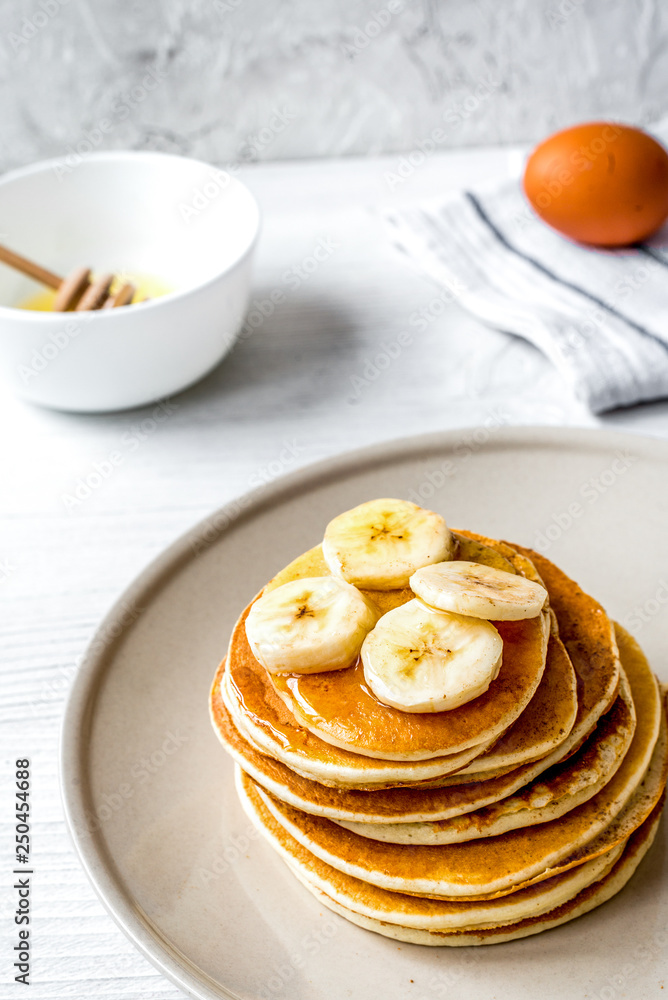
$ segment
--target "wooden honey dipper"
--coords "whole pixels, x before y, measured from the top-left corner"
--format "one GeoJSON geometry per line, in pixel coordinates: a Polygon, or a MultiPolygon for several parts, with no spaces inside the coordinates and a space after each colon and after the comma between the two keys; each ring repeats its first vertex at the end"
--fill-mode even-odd
{"type": "Polygon", "coordinates": [[[107,272],[92,280],[90,268],[83,267],[75,268],[67,277],[63,278],[28,259],[0,245],[0,260],[10,266],[28,276],[56,290],[53,311],[89,311],[104,308],[113,308],[130,304],[136,291],[135,285],[128,282],[123,283],[115,293],[111,294],[110,289],[115,276],[107,272]]]}

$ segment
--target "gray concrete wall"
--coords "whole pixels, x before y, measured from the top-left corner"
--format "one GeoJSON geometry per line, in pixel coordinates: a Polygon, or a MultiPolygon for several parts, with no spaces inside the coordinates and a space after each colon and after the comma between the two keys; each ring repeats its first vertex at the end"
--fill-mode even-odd
{"type": "Polygon", "coordinates": [[[433,140],[441,147],[537,140],[557,127],[597,115],[646,123],[668,111],[668,3],[654,0],[189,0],[0,0],[0,170],[95,143],[108,148],[160,149],[198,156],[220,164],[241,160],[367,154],[411,149],[433,140]]]}

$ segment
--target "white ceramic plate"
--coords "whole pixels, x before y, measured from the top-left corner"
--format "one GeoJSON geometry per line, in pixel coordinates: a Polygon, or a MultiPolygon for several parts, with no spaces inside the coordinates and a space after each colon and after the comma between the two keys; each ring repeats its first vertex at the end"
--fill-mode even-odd
{"type": "Polygon", "coordinates": [[[255,836],[235,798],[231,763],[210,728],[207,705],[210,684],[238,612],[276,570],[319,540],[328,519],[367,498],[396,495],[420,500],[444,514],[451,525],[540,547],[637,634],[663,681],[668,681],[665,652],[668,599],[668,442],[597,431],[491,428],[431,435],[368,449],[306,469],[222,509],[171,546],[122,597],[101,626],[71,692],[63,727],[62,784],[67,817],[80,858],[98,893],[124,931],[155,965],[193,997],[293,1000],[429,1000],[444,996],[479,1000],[549,1000],[656,996],[668,969],[665,829],[634,879],[618,897],[580,920],[536,937],[495,947],[454,949],[402,945],[360,929],[323,909],[295,880],[269,846],[255,836]]]}

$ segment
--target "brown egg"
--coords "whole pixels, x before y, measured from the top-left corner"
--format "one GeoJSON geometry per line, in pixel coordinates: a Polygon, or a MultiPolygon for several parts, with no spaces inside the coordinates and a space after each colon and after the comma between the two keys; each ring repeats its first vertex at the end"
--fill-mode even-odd
{"type": "Polygon", "coordinates": [[[668,153],[655,139],[639,129],[610,122],[596,122],[576,126],[556,133],[537,146],[527,162],[523,183],[526,195],[536,213],[548,224],[566,236],[583,243],[605,246],[623,246],[643,240],[660,227],[668,215],[668,153]]]}

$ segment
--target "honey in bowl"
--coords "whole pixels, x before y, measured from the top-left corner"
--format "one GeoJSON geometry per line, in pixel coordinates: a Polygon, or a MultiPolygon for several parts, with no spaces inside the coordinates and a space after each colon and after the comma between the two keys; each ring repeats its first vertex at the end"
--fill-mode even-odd
{"type": "MultiPolygon", "coordinates": [[[[131,282],[137,290],[129,304],[135,304],[165,295],[174,290],[163,281],[155,276],[121,273],[115,277],[109,293],[114,294],[124,283],[131,282]]],[[[17,304],[16,308],[34,311],[52,311],[57,292],[54,288],[45,288],[17,304]]]]}

